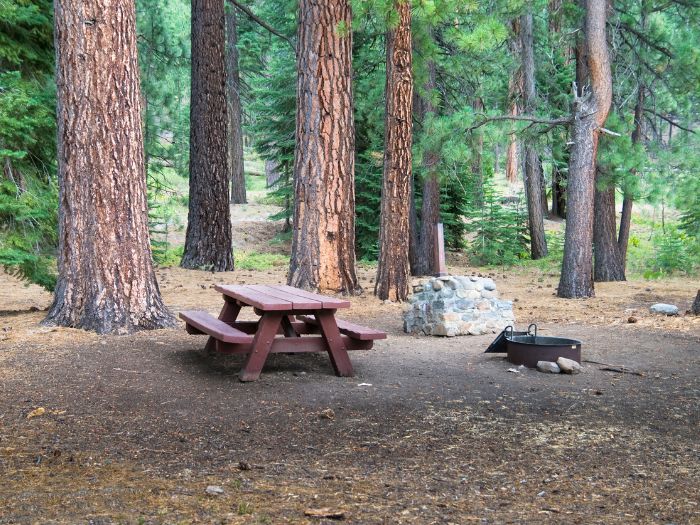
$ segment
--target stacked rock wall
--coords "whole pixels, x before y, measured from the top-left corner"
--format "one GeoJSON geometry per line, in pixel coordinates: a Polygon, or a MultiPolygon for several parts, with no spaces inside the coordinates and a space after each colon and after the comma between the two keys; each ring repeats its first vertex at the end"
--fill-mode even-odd
{"type": "Polygon", "coordinates": [[[437,336],[478,335],[498,332],[515,322],[511,301],[501,301],[494,281],[489,278],[453,276],[427,278],[413,288],[413,294],[410,298],[404,314],[404,331],[408,333],[420,333],[437,336]]]}

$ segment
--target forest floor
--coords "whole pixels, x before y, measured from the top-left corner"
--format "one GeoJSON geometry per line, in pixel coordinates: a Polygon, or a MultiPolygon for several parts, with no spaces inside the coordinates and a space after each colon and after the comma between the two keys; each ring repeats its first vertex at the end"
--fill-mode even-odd
{"type": "MultiPolygon", "coordinates": [[[[456,255],[448,264],[452,274],[486,273],[494,278],[504,299],[513,299],[519,328],[536,321],[541,333],[582,339],[585,372],[577,376],[544,374],[529,370],[513,373],[502,355],[482,353],[495,335],[448,338],[417,337],[402,333],[401,305],[382,303],[372,296],[374,268],[360,267],[359,276],[365,291],[342,316],[389,332],[371,351],[352,352],[355,378],[334,377],[327,355],[272,355],[257,383],[238,382],[239,357],[209,357],[203,352],[204,337],[187,335],[182,328],[117,337],[40,326],[51,295],[0,272],[0,523],[334,523],[338,517],[348,523],[700,523],[700,319],[686,314],[700,281],[688,279],[599,284],[592,300],[562,300],[553,296],[558,276],[532,268],[489,271],[466,267],[456,255]],[[647,308],[655,302],[674,302],[683,312],[678,318],[652,315],[647,308]],[[614,373],[591,361],[627,367],[633,373],[614,373]],[[208,485],[221,486],[223,495],[207,495],[208,485]]],[[[157,271],[165,301],[174,312],[194,307],[218,313],[222,298],[210,288],[216,283],[278,283],[285,280],[285,268],[217,274],[168,267],[157,271]]],[[[261,247],[274,235],[274,224],[257,222],[233,224],[261,247]]]]}

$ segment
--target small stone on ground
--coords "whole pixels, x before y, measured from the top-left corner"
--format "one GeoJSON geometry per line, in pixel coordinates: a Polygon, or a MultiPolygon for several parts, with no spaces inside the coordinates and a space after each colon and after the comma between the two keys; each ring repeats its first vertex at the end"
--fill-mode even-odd
{"type": "Polygon", "coordinates": [[[548,361],[538,361],[537,366],[537,370],[541,372],[557,374],[561,371],[557,363],[552,362],[548,361]]]}
{"type": "Polygon", "coordinates": [[[559,367],[563,373],[572,374],[578,374],[582,372],[582,367],[579,363],[574,360],[562,357],[559,357],[556,363],[559,367]]]}
{"type": "Polygon", "coordinates": [[[677,306],[670,304],[660,303],[656,303],[649,308],[652,313],[665,314],[663,315],[673,316],[678,315],[679,310],[677,306]]]}

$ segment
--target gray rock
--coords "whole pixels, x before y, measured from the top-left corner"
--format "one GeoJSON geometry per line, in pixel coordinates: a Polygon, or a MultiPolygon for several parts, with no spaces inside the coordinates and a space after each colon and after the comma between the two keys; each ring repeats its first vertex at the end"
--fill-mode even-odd
{"type": "Polygon", "coordinates": [[[214,496],[216,496],[224,494],[224,490],[222,487],[213,485],[208,485],[205,490],[206,494],[214,496]]]}
{"type": "Polygon", "coordinates": [[[456,301],[456,307],[462,310],[467,310],[471,309],[475,307],[475,302],[472,300],[461,299],[463,300],[460,300],[456,301]]]}
{"type": "Polygon", "coordinates": [[[669,304],[662,303],[658,303],[650,306],[650,311],[653,313],[663,314],[669,316],[673,316],[678,315],[679,310],[677,306],[669,304]]]}
{"type": "Polygon", "coordinates": [[[413,292],[415,293],[419,293],[423,291],[423,286],[421,285],[417,285],[413,286],[413,292]]]}
{"type": "Polygon", "coordinates": [[[488,291],[492,291],[496,290],[496,285],[494,281],[490,278],[485,278],[481,281],[484,289],[488,291]]]}
{"type": "Polygon", "coordinates": [[[557,374],[561,371],[557,363],[552,362],[548,361],[537,361],[537,370],[541,372],[557,374]]]}
{"type": "Polygon", "coordinates": [[[444,286],[442,281],[440,280],[436,280],[431,283],[431,285],[432,289],[438,291],[442,289],[443,287],[444,286]]]}
{"type": "Polygon", "coordinates": [[[582,372],[582,367],[579,363],[574,360],[562,357],[559,357],[556,362],[560,369],[562,373],[573,374],[578,374],[582,372]]]}

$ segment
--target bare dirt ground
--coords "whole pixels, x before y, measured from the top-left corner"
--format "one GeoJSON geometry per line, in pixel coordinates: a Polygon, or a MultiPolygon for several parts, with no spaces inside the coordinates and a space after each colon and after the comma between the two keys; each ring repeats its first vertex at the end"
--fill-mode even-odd
{"type": "MultiPolygon", "coordinates": [[[[208,356],[203,352],[204,338],[187,335],[181,328],[119,337],[98,336],[77,330],[40,327],[50,295],[0,273],[0,523],[333,523],[333,519],[306,514],[341,515],[346,523],[700,523],[699,399],[700,319],[685,314],[674,318],[654,316],[647,311],[652,302],[673,302],[685,312],[700,285],[697,279],[597,285],[597,298],[577,302],[553,297],[558,277],[532,270],[491,272],[504,298],[515,300],[519,328],[536,321],[542,333],[582,338],[584,360],[625,366],[641,375],[612,373],[591,362],[580,376],[551,376],[532,371],[514,373],[500,354],[482,354],[495,335],[454,338],[414,337],[401,332],[401,305],[379,303],[371,294],[374,269],[359,270],[365,291],[343,317],[386,330],[390,337],[371,350],[351,353],[356,377],[336,378],[326,355],[272,355],[259,381],[245,384],[236,380],[241,358],[208,356]],[[207,485],[221,486],[222,495],[206,495],[207,485]]],[[[284,269],[215,274],[171,268],[157,271],[165,299],[173,311],[195,307],[217,313],[222,299],[210,288],[216,283],[274,283],[284,281],[284,269]]],[[[480,272],[463,266],[457,256],[449,267],[454,275],[480,272]]]]}

